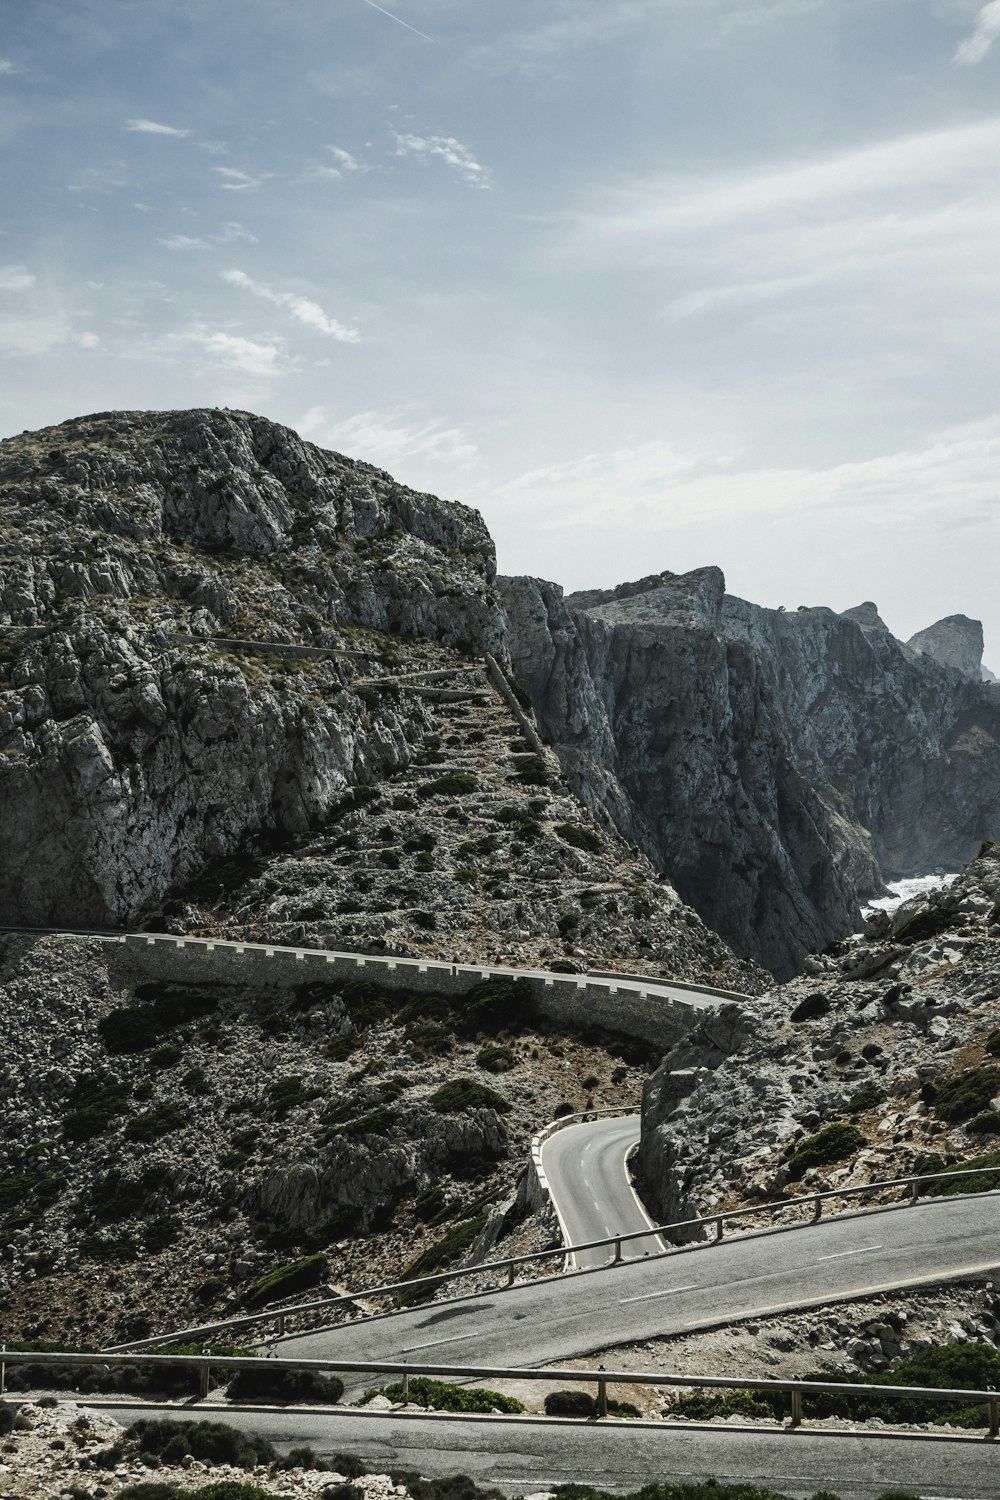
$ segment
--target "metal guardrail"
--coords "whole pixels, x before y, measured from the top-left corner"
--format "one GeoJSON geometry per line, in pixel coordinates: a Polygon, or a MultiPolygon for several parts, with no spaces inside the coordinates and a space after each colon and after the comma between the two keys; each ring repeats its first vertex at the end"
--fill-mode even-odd
{"type": "MultiPolygon", "coordinates": [[[[276,1337],[285,1337],[288,1317],[341,1307],[379,1297],[390,1297],[397,1309],[429,1291],[461,1279],[503,1272],[507,1277],[497,1286],[475,1290],[465,1295],[491,1295],[515,1287],[518,1268],[566,1257],[566,1246],[552,1250],[533,1252],[419,1278],[262,1311],[111,1347],[104,1353],[114,1353],[150,1348],[168,1343],[190,1341],[241,1328],[276,1323],[276,1337]]],[[[714,1228],[713,1238],[656,1252],[648,1258],[664,1258],[689,1251],[708,1248],[723,1240],[725,1223],[759,1214],[773,1214],[802,1206],[812,1206],[812,1218],[788,1228],[802,1228],[820,1221],[824,1202],[835,1198],[858,1197],[897,1187],[911,1188],[905,1202],[882,1205],[890,1210],[910,1206],[919,1200],[921,1185],[939,1181],[955,1183],[956,1179],[1000,1174],[1000,1167],[969,1167],[958,1171],[909,1176],[826,1190],[764,1204],[747,1205],[733,1210],[616,1235],[574,1245],[574,1251],[614,1246],[614,1252],[604,1266],[562,1273],[567,1276],[595,1274],[623,1264],[622,1245],[641,1240],[666,1236],[681,1230],[698,1231],[714,1228]]]]}
{"type": "Polygon", "coordinates": [[[471,1379],[502,1381],[590,1384],[597,1386],[596,1415],[601,1418],[608,1417],[607,1386],[633,1385],[708,1390],[748,1390],[766,1395],[789,1394],[791,1429],[803,1424],[802,1396],[812,1394],[945,1402],[987,1406],[990,1439],[1000,1437],[1000,1392],[994,1389],[934,1388],[855,1384],[816,1380],[781,1380],[683,1375],[667,1372],[613,1371],[600,1366],[596,1370],[420,1364],[395,1361],[375,1362],[247,1357],[216,1355],[174,1355],[40,1354],[36,1352],[0,1350],[0,1396],[5,1392],[6,1365],[40,1365],[75,1368],[181,1367],[197,1370],[202,1399],[209,1394],[211,1371],[260,1370],[263,1364],[268,1370],[401,1377],[405,1399],[410,1379],[418,1376],[443,1377],[467,1382],[471,1379]]]}

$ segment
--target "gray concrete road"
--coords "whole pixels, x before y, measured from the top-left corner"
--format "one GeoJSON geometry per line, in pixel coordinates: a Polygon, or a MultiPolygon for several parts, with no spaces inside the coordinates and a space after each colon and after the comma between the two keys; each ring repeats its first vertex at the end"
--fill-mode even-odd
{"type": "MultiPolygon", "coordinates": [[[[542,1163],[568,1247],[619,1233],[629,1233],[654,1226],[632,1187],[626,1164],[627,1155],[640,1138],[640,1116],[602,1118],[566,1127],[552,1135],[542,1146],[542,1163]]],[[[623,1259],[640,1259],[666,1248],[659,1239],[651,1238],[622,1246],[623,1259]]],[[[610,1258],[607,1247],[573,1254],[568,1259],[570,1266],[584,1269],[602,1265],[610,1258]]]]}
{"type": "Polygon", "coordinates": [[[222,1410],[207,1404],[191,1409],[101,1406],[124,1424],[143,1416],[197,1416],[224,1421],[265,1436],[282,1449],[309,1444],[322,1458],[348,1452],[365,1459],[375,1472],[410,1468],[430,1477],[464,1474],[513,1495],[548,1489],[558,1483],[587,1483],[618,1490],[633,1490],[652,1482],[737,1481],[758,1483],[797,1498],[831,1490],[843,1500],[872,1500],[886,1489],[905,1489],[924,1497],[958,1497],[962,1500],[995,1500],[1000,1490],[1000,1451],[980,1438],[943,1438],[936,1435],[842,1434],[774,1429],[751,1433],[739,1428],[622,1422],[607,1423],[381,1414],[348,1409],[283,1411],[272,1409],[222,1410]]]}

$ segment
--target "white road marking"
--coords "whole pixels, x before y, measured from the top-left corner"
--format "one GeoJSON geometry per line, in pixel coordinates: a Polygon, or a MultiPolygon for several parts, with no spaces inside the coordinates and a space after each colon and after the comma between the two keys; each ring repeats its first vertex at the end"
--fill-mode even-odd
{"type": "Polygon", "coordinates": [[[448,1337],[404,1348],[400,1352],[404,1353],[413,1352],[437,1346],[462,1341],[480,1336],[476,1333],[470,1333],[470,1334],[448,1337]]]}
{"type": "Polygon", "coordinates": [[[697,1289],[696,1283],[684,1286],[670,1289],[655,1293],[623,1299],[618,1305],[625,1305],[629,1303],[643,1302],[649,1300],[677,1294],[687,1291],[697,1289]]]}
{"type": "Polygon", "coordinates": [[[864,1247],[834,1254],[819,1257],[817,1263],[824,1261],[856,1255],[864,1253],[869,1253],[885,1248],[881,1245],[864,1247]]]}

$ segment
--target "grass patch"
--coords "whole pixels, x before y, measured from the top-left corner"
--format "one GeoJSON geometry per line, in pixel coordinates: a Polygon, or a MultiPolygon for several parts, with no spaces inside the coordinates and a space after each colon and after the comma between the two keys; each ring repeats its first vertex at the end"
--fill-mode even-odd
{"type": "Polygon", "coordinates": [[[907,921],[896,935],[896,941],[907,946],[929,940],[946,931],[953,929],[955,925],[955,915],[936,907],[916,914],[907,921]]]}
{"type": "Polygon", "coordinates": [[[234,1401],[255,1401],[259,1400],[332,1405],[337,1403],[343,1395],[344,1382],[334,1375],[322,1375],[306,1370],[285,1370],[273,1368],[267,1360],[261,1359],[261,1369],[242,1369],[236,1372],[226,1388],[227,1399],[234,1401]]]}

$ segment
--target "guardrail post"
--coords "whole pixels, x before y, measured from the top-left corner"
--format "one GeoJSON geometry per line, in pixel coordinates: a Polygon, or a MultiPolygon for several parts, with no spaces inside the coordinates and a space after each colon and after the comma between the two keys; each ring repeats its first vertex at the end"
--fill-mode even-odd
{"type": "Polygon", "coordinates": [[[716,1232],[716,1241],[717,1243],[722,1241],[724,1233],[724,1221],[721,1215],[715,1218],[716,1232]]]}
{"type": "MultiPolygon", "coordinates": [[[[5,1395],[6,1364],[0,1357],[0,1396],[5,1395]]],[[[6,1352],[6,1343],[0,1346],[0,1355],[6,1352]]]]}
{"type": "Polygon", "coordinates": [[[286,1327],[285,1315],[282,1313],[278,1313],[276,1321],[276,1336],[280,1338],[284,1336],[286,1327]]]}
{"type": "Polygon", "coordinates": [[[822,1198],[817,1194],[814,1204],[813,1217],[812,1222],[815,1223],[820,1219],[822,1211],[822,1198]]]}
{"type": "Polygon", "coordinates": [[[199,1369],[199,1394],[202,1399],[207,1398],[210,1388],[210,1366],[206,1364],[199,1369]]]}
{"type": "Polygon", "coordinates": [[[407,1371],[403,1375],[401,1384],[402,1388],[402,1399],[404,1403],[408,1403],[409,1399],[409,1375],[407,1371]]]}
{"type": "Polygon", "coordinates": [[[620,1238],[615,1239],[615,1252],[612,1264],[617,1265],[622,1262],[622,1242],[620,1238]]]}
{"type": "Polygon", "coordinates": [[[790,1427],[793,1429],[799,1427],[802,1423],[803,1418],[802,1403],[802,1391],[794,1390],[790,1393],[791,1399],[791,1408],[790,1427]]]}
{"type": "Polygon", "coordinates": [[[1000,1434],[1000,1401],[995,1397],[988,1401],[987,1405],[989,1422],[989,1439],[996,1439],[1000,1434]]]}
{"type": "Polygon", "coordinates": [[[910,1202],[914,1203],[918,1200],[920,1183],[918,1180],[914,1180],[911,1184],[910,1191],[910,1202]]]}
{"type": "MultiPolygon", "coordinates": [[[[598,1381],[597,1404],[597,1415],[598,1419],[606,1418],[608,1413],[607,1392],[607,1382],[605,1377],[601,1375],[598,1381]]],[[[605,1367],[599,1364],[598,1369],[603,1371],[605,1367]]]]}
{"type": "Polygon", "coordinates": [[[511,1288],[514,1284],[516,1279],[517,1266],[516,1263],[512,1263],[508,1268],[508,1273],[507,1286],[511,1288]]]}

